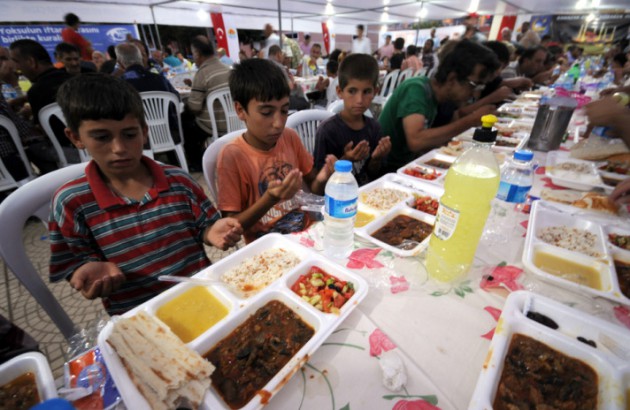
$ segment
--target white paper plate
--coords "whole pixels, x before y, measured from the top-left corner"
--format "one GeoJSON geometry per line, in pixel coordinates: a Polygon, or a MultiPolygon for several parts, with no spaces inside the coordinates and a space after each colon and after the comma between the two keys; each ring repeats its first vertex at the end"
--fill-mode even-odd
{"type": "Polygon", "coordinates": [[[630,331],[552,300],[527,291],[518,291],[510,294],[504,306],[499,320],[469,406],[471,410],[491,410],[503,369],[503,364],[513,335],[518,333],[531,337],[568,356],[578,359],[591,366],[598,373],[598,409],[614,409],[623,410],[630,378],[630,361],[622,359],[600,341],[601,335],[605,335],[627,350],[630,345],[630,331]],[[524,311],[535,312],[546,316],[558,324],[559,328],[554,330],[525,316],[524,311]],[[596,348],[578,341],[577,336],[596,342],[596,348]]]}
{"type": "Polygon", "coordinates": [[[630,300],[621,293],[611,253],[608,244],[607,235],[601,225],[591,220],[562,213],[546,206],[545,202],[535,201],[532,207],[525,243],[522,261],[526,269],[548,282],[570,289],[613,300],[630,306],[630,300]],[[601,290],[579,284],[555,275],[546,272],[534,265],[534,257],[537,252],[545,252],[595,269],[599,272],[602,288],[601,290]],[[539,233],[543,228],[551,226],[563,226],[585,230],[594,234],[597,238],[596,251],[600,253],[601,257],[597,258],[551,245],[544,242],[538,238],[539,233]]]}
{"type": "MultiPolygon", "coordinates": [[[[246,298],[241,297],[227,286],[219,285],[208,286],[209,290],[227,304],[231,309],[225,318],[194,340],[188,343],[189,347],[203,355],[241,324],[260,307],[272,300],[279,300],[294,311],[306,322],[313,326],[315,334],[285,366],[264,386],[263,390],[270,393],[270,397],[263,398],[257,394],[243,409],[259,409],[280,390],[293,373],[297,371],[336,328],[365,297],[368,291],[368,285],[363,278],[279,234],[269,234],[230,255],[199,273],[194,277],[219,279],[223,272],[240,264],[243,260],[254,256],[268,249],[283,248],[296,254],[302,260],[299,264],[256,295],[246,298]],[[355,295],[342,306],[339,315],[322,313],[303,300],[290,290],[290,286],[297,280],[300,274],[305,274],[311,266],[317,266],[329,274],[343,280],[352,281],[355,287],[355,295]]],[[[111,321],[99,334],[98,343],[116,385],[127,407],[136,410],[150,410],[148,403],[134,385],[116,353],[106,341],[114,327],[111,321]]],[[[160,306],[185,291],[197,285],[187,284],[179,284],[122,316],[129,317],[142,309],[151,315],[160,306]]],[[[206,394],[202,409],[225,409],[229,408],[212,386],[206,394]]]]}
{"type": "Polygon", "coordinates": [[[26,352],[0,365],[0,386],[4,385],[14,380],[25,373],[30,372],[35,375],[40,400],[43,401],[58,397],[52,373],[49,365],[45,356],[38,352],[26,352]]]}

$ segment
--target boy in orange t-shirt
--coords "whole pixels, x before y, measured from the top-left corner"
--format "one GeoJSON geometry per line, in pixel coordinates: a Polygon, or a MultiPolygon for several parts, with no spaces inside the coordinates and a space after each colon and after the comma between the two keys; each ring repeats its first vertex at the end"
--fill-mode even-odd
{"type": "Polygon", "coordinates": [[[289,233],[305,229],[309,222],[306,214],[299,210],[299,206],[293,198],[305,182],[312,192],[321,195],[328,179],[334,170],[335,157],[330,155],[319,173],[314,167],[313,157],[307,152],[296,132],[291,129],[284,129],[288,114],[290,89],[280,68],[268,60],[251,59],[234,66],[229,79],[230,89],[238,116],[246,125],[247,131],[224,147],[219,155],[217,168],[218,180],[218,207],[223,215],[237,218],[244,230],[244,237],[247,243],[269,232],[289,233]]]}

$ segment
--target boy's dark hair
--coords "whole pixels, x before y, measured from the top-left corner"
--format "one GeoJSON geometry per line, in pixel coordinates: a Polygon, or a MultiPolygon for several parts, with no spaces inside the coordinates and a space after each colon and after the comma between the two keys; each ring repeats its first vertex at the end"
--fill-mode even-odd
{"type": "Polygon", "coordinates": [[[256,100],[262,102],[268,102],[272,100],[280,100],[290,95],[290,88],[285,76],[280,67],[268,60],[262,59],[248,59],[234,65],[229,77],[229,86],[231,95],[234,101],[240,103],[246,111],[250,100],[256,100]]]}
{"type": "Polygon", "coordinates": [[[548,49],[543,46],[534,46],[536,47],[532,47],[525,49],[518,59],[520,65],[525,59],[529,60],[533,59],[533,58],[537,52],[542,51],[546,52],[547,54],[547,50],[548,49]]]}
{"type": "Polygon", "coordinates": [[[116,60],[116,56],[115,47],[114,45],[111,45],[107,47],[107,53],[112,60],[116,60]]]}
{"type": "Polygon", "coordinates": [[[336,75],[338,71],[339,65],[338,61],[334,60],[329,60],[326,65],[326,68],[327,72],[332,73],[330,74],[336,75]]]}
{"type": "Polygon", "coordinates": [[[379,73],[378,64],[374,58],[366,54],[351,54],[343,60],[339,68],[339,85],[342,90],[348,85],[349,81],[353,79],[360,80],[368,80],[375,86],[377,85],[379,73]]]}
{"type": "Polygon", "coordinates": [[[617,62],[623,67],[626,63],[628,60],[625,53],[619,53],[615,54],[612,60],[617,62]]]}
{"type": "Polygon", "coordinates": [[[394,48],[397,50],[403,50],[405,41],[404,38],[398,37],[400,38],[396,38],[394,42],[394,48]]]}
{"type": "Polygon", "coordinates": [[[329,61],[338,61],[339,57],[339,56],[342,52],[342,50],[337,48],[330,53],[329,57],[329,61]]]}
{"type": "Polygon", "coordinates": [[[547,34],[546,34],[541,37],[541,41],[551,40],[551,35],[547,34]]]}
{"type": "Polygon", "coordinates": [[[452,72],[456,73],[458,82],[467,81],[469,76],[473,73],[477,64],[481,64],[484,68],[480,74],[480,78],[485,79],[495,72],[500,66],[499,61],[494,53],[488,48],[466,39],[458,42],[452,51],[446,55],[439,65],[435,77],[436,81],[440,84],[444,84],[447,80],[448,75],[452,72]]]}
{"type": "Polygon", "coordinates": [[[57,101],[62,110],[68,126],[73,132],[77,133],[82,121],[109,119],[119,121],[130,113],[139,120],[142,126],[146,126],[142,101],[138,91],[127,82],[117,77],[100,73],[85,73],[67,80],[59,89],[57,93],[57,101]]]}
{"type": "Polygon", "coordinates": [[[498,58],[499,62],[505,65],[508,65],[510,60],[510,52],[507,46],[503,42],[497,41],[487,41],[482,44],[492,50],[498,58]]]}
{"type": "Polygon", "coordinates": [[[35,59],[39,63],[52,64],[50,56],[44,47],[39,43],[33,40],[29,39],[20,39],[10,44],[10,50],[17,50],[22,57],[30,57],[35,59]]]}
{"type": "Polygon", "coordinates": [[[274,44],[269,48],[268,53],[269,56],[274,56],[281,52],[282,52],[282,48],[279,46],[274,44]]]}
{"type": "Polygon", "coordinates": [[[409,45],[406,50],[406,56],[409,57],[417,54],[417,49],[415,45],[409,45]]]}
{"type": "Polygon", "coordinates": [[[64,54],[76,53],[79,54],[80,52],[78,48],[74,45],[69,43],[64,42],[60,42],[55,48],[55,55],[58,59],[59,58],[64,54]]]}
{"type": "Polygon", "coordinates": [[[64,16],[64,20],[65,24],[72,27],[79,23],[80,21],[79,17],[75,14],[71,13],[69,13],[64,16]]]}
{"type": "Polygon", "coordinates": [[[308,40],[312,37],[311,36],[310,34],[305,34],[304,38],[306,39],[304,40],[308,40]]]}
{"type": "Polygon", "coordinates": [[[214,55],[214,49],[212,45],[211,45],[209,41],[205,41],[199,38],[196,37],[191,40],[191,47],[194,47],[201,55],[206,57],[210,57],[214,55]]]}
{"type": "Polygon", "coordinates": [[[364,31],[364,26],[363,24],[359,24],[355,27],[359,30],[364,31]]]}

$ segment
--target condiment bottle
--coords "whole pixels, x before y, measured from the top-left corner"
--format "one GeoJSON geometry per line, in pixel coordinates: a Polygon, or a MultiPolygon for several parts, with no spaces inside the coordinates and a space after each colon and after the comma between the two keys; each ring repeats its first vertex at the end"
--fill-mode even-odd
{"type": "Polygon", "coordinates": [[[482,116],[482,127],[476,129],[473,137],[474,145],[462,154],[453,164],[448,171],[445,180],[445,192],[441,199],[433,232],[430,239],[425,265],[430,277],[441,282],[450,282],[463,276],[470,268],[487,218],[491,208],[490,204],[497,192],[500,180],[500,169],[491,148],[497,137],[497,130],[492,128],[497,118],[493,115],[482,116]]]}

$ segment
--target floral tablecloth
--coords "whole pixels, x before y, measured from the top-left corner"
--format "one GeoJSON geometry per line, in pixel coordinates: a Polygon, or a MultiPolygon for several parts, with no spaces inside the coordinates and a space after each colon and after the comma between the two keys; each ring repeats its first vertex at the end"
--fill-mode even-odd
{"type": "MultiPolygon", "coordinates": [[[[485,235],[480,243],[472,269],[464,280],[447,287],[440,286],[429,279],[422,263],[423,256],[402,258],[366,242],[356,241],[351,256],[342,264],[365,278],[370,285],[369,294],[358,308],[321,347],[302,370],[268,405],[274,409],[467,409],[507,294],[520,289],[530,290],[630,329],[630,308],[606,300],[580,295],[548,284],[525,272],[521,260],[528,218],[528,214],[520,213],[513,219],[508,240],[497,244],[485,235]],[[408,382],[403,390],[396,392],[389,391],[382,384],[382,373],[378,365],[379,356],[388,349],[396,351],[404,361],[408,375],[408,382]]],[[[322,251],[323,224],[317,224],[305,232],[290,236],[296,241],[317,251],[322,251]]],[[[539,167],[532,192],[537,195],[543,187],[560,190],[544,178],[544,167],[539,167]]],[[[537,161],[544,165],[544,154],[537,153],[537,161]]]]}

